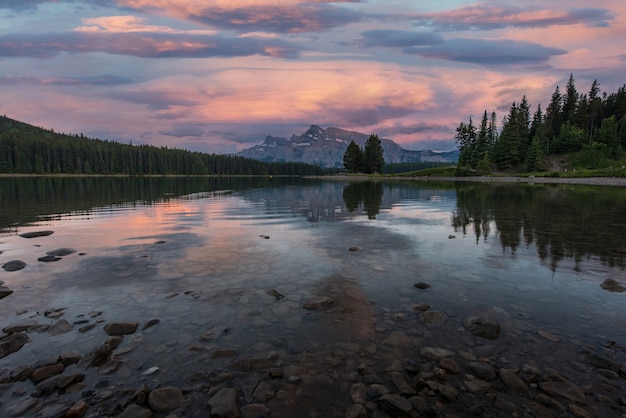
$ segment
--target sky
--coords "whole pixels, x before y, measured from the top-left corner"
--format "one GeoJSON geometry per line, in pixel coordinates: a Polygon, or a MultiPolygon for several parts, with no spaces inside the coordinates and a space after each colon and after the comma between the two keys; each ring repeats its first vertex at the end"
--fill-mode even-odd
{"type": "Polygon", "coordinates": [[[173,147],[212,153],[233,153],[261,143],[267,135],[287,138],[304,133],[309,126],[336,127],[389,138],[412,150],[431,149],[445,151],[455,149],[454,131],[461,121],[480,120],[484,110],[497,112],[500,121],[514,102],[526,96],[533,111],[539,103],[545,109],[557,84],[563,92],[571,73],[578,91],[587,94],[594,79],[599,81],[601,90],[611,94],[626,83],[626,2],[611,0],[516,0],[461,1],[353,0],[0,0],[0,114],[47,129],[109,140],[173,147]]]}

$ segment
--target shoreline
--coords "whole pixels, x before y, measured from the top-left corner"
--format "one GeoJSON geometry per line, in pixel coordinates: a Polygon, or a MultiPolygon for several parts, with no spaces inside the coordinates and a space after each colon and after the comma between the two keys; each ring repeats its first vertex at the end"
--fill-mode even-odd
{"type": "Polygon", "coordinates": [[[505,176],[501,177],[481,176],[459,177],[434,177],[426,176],[404,177],[400,176],[394,177],[387,177],[381,176],[373,177],[364,175],[359,176],[333,175],[331,176],[318,176],[314,178],[322,179],[345,180],[386,180],[393,181],[397,180],[404,181],[435,182],[439,181],[460,182],[499,183],[515,183],[538,184],[567,184],[582,185],[603,186],[626,187],[626,178],[622,177],[589,177],[571,178],[549,177],[525,177],[505,176]]]}

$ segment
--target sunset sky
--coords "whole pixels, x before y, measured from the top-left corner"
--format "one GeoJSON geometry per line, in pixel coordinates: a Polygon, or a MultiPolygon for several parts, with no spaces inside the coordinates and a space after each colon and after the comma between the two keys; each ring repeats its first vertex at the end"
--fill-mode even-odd
{"type": "Polygon", "coordinates": [[[579,0],[473,1],[345,0],[0,0],[0,114],[59,132],[80,133],[97,138],[181,148],[214,153],[232,153],[262,142],[266,135],[285,137],[303,133],[311,124],[348,129],[392,139],[408,149],[452,150],[455,126],[472,116],[479,121],[483,110],[496,111],[500,120],[513,102],[526,95],[534,111],[538,103],[545,109],[557,84],[563,89],[572,72],[579,92],[587,93],[593,80],[598,79],[602,91],[614,92],[626,82],[626,2],[613,0],[579,0]]]}

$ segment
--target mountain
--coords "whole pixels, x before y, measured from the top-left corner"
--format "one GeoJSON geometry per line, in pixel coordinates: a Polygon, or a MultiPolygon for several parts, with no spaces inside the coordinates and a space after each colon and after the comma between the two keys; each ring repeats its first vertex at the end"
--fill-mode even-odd
{"type": "MultiPolygon", "coordinates": [[[[305,133],[299,136],[294,134],[290,139],[268,136],[262,144],[240,151],[237,155],[242,157],[269,162],[300,162],[320,166],[324,168],[343,167],[343,156],[351,140],[363,148],[370,135],[331,127],[325,129],[313,124],[305,133]]],[[[384,155],[385,163],[422,162],[432,162],[453,163],[458,160],[458,150],[447,152],[437,152],[429,150],[416,151],[406,150],[392,140],[381,138],[384,155]]]]}

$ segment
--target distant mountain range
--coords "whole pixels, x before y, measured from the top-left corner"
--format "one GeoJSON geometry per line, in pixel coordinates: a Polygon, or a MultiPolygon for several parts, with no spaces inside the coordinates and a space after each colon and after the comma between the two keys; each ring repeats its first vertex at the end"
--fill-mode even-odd
{"type": "MultiPolygon", "coordinates": [[[[300,136],[293,134],[290,139],[268,136],[263,143],[241,151],[236,155],[266,162],[300,162],[320,166],[324,168],[343,167],[343,156],[351,140],[363,148],[370,135],[331,127],[324,129],[316,125],[312,125],[305,133],[300,136]]],[[[455,163],[458,159],[458,150],[447,152],[437,152],[429,150],[415,151],[405,149],[392,140],[381,138],[384,155],[385,163],[428,162],[455,163]]]]}

